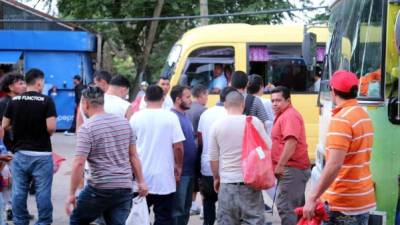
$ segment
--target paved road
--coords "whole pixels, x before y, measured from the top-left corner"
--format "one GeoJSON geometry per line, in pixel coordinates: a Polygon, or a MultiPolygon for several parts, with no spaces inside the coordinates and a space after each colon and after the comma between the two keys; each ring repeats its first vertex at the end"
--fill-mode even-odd
{"type": "MultiPolygon", "coordinates": [[[[67,159],[62,165],[59,171],[55,174],[53,183],[52,192],[52,200],[54,209],[53,218],[54,222],[52,223],[55,225],[67,225],[69,221],[64,209],[64,203],[68,194],[70,179],[70,173],[71,169],[75,143],[75,136],[64,136],[63,134],[57,133],[52,138],[53,150],[67,159]]],[[[29,205],[28,203],[29,211],[33,213],[37,219],[36,203],[33,197],[29,197],[29,205]]],[[[202,223],[198,215],[190,217],[190,225],[201,225],[202,223]]],[[[268,220],[273,222],[274,225],[280,224],[278,216],[271,217],[273,216],[266,214],[268,220]]]]}

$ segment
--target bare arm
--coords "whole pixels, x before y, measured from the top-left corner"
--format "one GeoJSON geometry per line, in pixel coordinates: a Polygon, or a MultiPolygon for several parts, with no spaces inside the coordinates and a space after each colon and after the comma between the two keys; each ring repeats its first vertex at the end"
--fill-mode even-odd
{"type": "Polygon", "coordinates": [[[73,209],[76,205],[76,197],[75,195],[78,188],[82,180],[84,171],[84,166],[86,159],[86,157],[82,156],[75,156],[72,168],[71,177],[70,191],[69,196],[67,200],[66,206],[65,206],[67,214],[70,215],[72,211],[71,207],[71,205],[73,209]]]}
{"type": "Polygon", "coordinates": [[[2,122],[2,126],[4,130],[9,130],[11,127],[11,120],[9,118],[5,117],[3,117],[2,122]]]}
{"type": "Polygon", "coordinates": [[[336,178],[343,164],[347,152],[340,150],[330,150],[330,156],[323,170],[320,178],[318,183],[316,187],[310,194],[307,198],[306,203],[303,209],[303,216],[308,219],[311,219],[314,215],[314,211],[317,201],[324,192],[326,191],[336,178]]]}
{"type": "Polygon", "coordinates": [[[177,183],[178,181],[179,183],[182,170],[183,162],[183,156],[184,152],[183,149],[183,144],[182,142],[178,142],[178,143],[173,144],[174,157],[175,163],[175,176],[177,183]]]}
{"type": "Polygon", "coordinates": [[[131,144],[129,147],[129,154],[132,171],[134,175],[138,185],[139,191],[139,195],[142,196],[146,196],[148,191],[144,179],[141,167],[141,164],[136,150],[136,146],[131,144]]]}
{"type": "Polygon", "coordinates": [[[219,167],[219,161],[210,161],[211,168],[213,176],[214,182],[214,189],[216,193],[217,191],[218,193],[220,184],[219,167]]]}
{"type": "Polygon", "coordinates": [[[48,117],[46,120],[46,124],[48,133],[51,135],[56,131],[56,117],[48,117]]]}
{"type": "Polygon", "coordinates": [[[283,152],[279,160],[275,170],[275,175],[278,179],[282,177],[283,176],[284,168],[289,160],[291,158],[295,151],[297,145],[297,141],[295,138],[291,137],[287,138],[289,139],[286,139],[284,147],[283,152]]]}

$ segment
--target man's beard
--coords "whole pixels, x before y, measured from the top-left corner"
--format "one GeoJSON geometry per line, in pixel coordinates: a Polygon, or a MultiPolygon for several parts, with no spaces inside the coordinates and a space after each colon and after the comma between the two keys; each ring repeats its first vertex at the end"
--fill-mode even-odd
{"type": "Polygon", "coordinates": [[[189,106],[183,102],[180,104],[180,107],[181,109],[186,110],[190,109],[190,106],[189,106]]]}

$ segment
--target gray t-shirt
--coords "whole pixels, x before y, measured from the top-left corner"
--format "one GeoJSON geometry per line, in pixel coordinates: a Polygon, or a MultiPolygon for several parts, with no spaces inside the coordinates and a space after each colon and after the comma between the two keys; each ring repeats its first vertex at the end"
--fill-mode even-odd
{"type": "Polygon", "coordinates": [[[186,114],[192,122],[194,131],[197,132],[198,128],[198,126],[201,114],[206,110],[206,107],[203,105],[197,102],[193,102],[190,109],[185,112],[186,114]]]}
{"type": "Polygon", "coordinates": [[[83,124],[79,130],[77,135],[76,156],[85,156],[89,165],[91,176],[88,181],[89,185],[95,188],[102,189],[132,188],[133,182],[133,175],[129,155],[129,146],[136,142],[128,121],[122,117],[110,114],[100,114],[93,116],[83,124]]]}

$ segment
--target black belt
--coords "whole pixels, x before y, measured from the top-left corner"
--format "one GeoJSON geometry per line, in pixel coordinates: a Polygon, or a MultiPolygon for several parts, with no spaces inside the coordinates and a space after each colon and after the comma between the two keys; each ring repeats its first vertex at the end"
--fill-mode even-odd
{"type": "Polygon", "coordinates": [[[245,183],[243,182],[237,182],[235,183],[227,183],[225,184],[234,185],[245,185],[245,183]]]}

